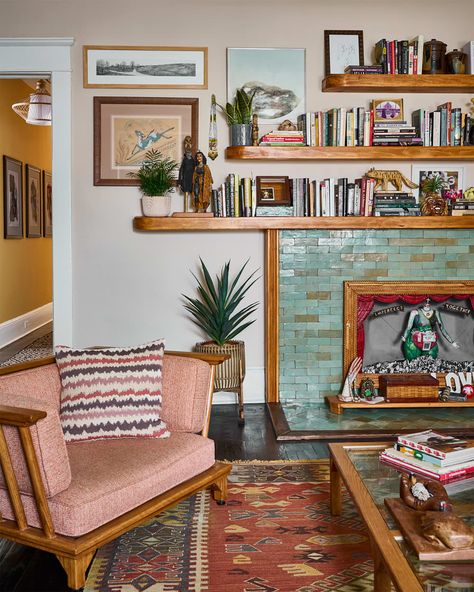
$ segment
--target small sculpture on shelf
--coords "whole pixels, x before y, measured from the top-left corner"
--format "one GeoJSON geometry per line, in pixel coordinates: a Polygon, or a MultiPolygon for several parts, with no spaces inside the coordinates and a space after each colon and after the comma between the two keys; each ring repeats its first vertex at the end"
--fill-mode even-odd
{"type": "Polygon", "coordinates": [[[280,123],[281,124],[277,127],[279,131],[297,131],[297,125],[291,122],[291,121],[287,119],[280,123]]]}
{"type": "Polygon", "coordinates": [[[374,191],[380,190],[384,191],[388,191],[388,184],[391,183],[394,187],[396,191],[401,192],[404,184],[405,185],[410,188],[414,189],[419,186],[406,177],[398,170],[376,170],[375,168],[371,168],[366,174],[366,176],[376,180],[374,191]]]}
{"type": "Polygon", "coordinates": [[[207,164],[207,160],[203,152],[198,151],[195,156],[195,166],[192,178],[192,184],[194,208],[195,212],[206,212],[210,204],[213,179],[209,166],[207,164]]]}
{"type": "Polygon", "coordinates": [[[355,380],[362,367],[362,357],[356,357],[352,362],[347,373],[344,383],[343,387],[342,392],[339,396],[339,399],[344,402],[348,402],[353,401],[353,389],[355,380]]]}
{"type": "Polygon", "coordinates": [[[434,175],[424,180],[421,187],[421,209],[422,215],[432,216],[435,215],[447,215],[448,211],[448,202],[442,195],[443,190],[447,189],[447,182],[443,179],[441,175],[434,175]]]}
{"type": "Polygon", "coordinates": [[[195,166],[195,161],[192,152],[192,140],[191,136],[185,136],[184,141],[184,153],[178,175],[178,186],[184,194],[184,211],[187,212],[189,207],[189,203],[193,188],[193,174],[195,166]]]}
{"type": "Polygon", "coordinates": [[[258,146],[259,144],[259,133],[258,118],[257,114],[254,113],[252,117],[252,145],[254,146],[258,146]]]}

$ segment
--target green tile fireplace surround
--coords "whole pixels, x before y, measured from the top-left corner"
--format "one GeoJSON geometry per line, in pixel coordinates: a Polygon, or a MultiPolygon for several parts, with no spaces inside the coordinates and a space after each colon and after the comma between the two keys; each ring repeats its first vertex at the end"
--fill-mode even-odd
{"type": "Polygon", "coordinates": [[[280,233],[280,400],[282,405],[317,404],[323,402],[325,396],[339,392],[342,380],[342,362],[343,282],[347,280],[389,281],[442,280],[474,280],[474,243],[472,230],[455,229],[404,230],[287,230],[280,233]]]}

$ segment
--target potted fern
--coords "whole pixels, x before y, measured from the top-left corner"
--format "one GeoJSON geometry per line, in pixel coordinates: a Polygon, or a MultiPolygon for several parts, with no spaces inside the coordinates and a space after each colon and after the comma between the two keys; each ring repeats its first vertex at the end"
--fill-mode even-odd
{"type": "Polygon", "coordinates": [[[248,94],[244,88],[237,89],[233,103],[226,103],[225,107],[218,105],[225,116],[230,129],[230,138],[232,147],[241,145],[246,146],[252,145],[252,113],[253,101],[256,90],[248,94]]]}
{"type": "Polygon", "coordinates": [[[145,153],[145,157],[138,171],[129,173],[130,176],[138,180],[139,187],[142,194],[142,208],[145,216],[156,217],[164,217],[169,216],[171,209],[171,194],[176,179],[175,172],[179,164],[170,158],[162,156],[162,153],[155,149],[151,149],[145,153]]]}
{"type": "Polygon", "coordinates": [[[202,259],[200,259],[202,280],[192,273],[197,282],[198,296],[194,298],[182,294],[186,300],[184,307],[193,316],[192,321],[208,336],[208,341],[196,343],[195,351],[210,353],[229,354],[230,358],[223,363],[217,366],[214,386],[217,391],[224,391],[237,392],[239,401],[239,416],[242,423],[244,418],[242,385],[245,374],[245,346],[243,341],[235,340],[238,335],[253,323],[256,319],[249,319],[258,306],[258,301],[239,308],[246,294],[258,279],[255,275],[257,270],[244,278],[243,273],[248,263],[248,259],[237,273],[233,279],[230,278],[230,260],[225,264],[214,281],[202,259]]]}

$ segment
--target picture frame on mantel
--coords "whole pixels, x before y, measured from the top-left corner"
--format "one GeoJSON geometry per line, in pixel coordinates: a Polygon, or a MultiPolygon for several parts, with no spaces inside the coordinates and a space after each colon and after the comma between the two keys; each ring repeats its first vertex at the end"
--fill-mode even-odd
{"type": "Polygon", "coordinates": [[[364,65],[363,30],[324,30],[324,37],[325,65],[325,75],[336,74],[343,74],[346,67],[350,65],[360,66],[364,65]]]}
{"type": "Polygon", "coordinates": [[[118,46],[88,45],[83,47],[83,87],[88,88],[162,88],[199,89],[203,90],[208,88],[208,47],[166,47],[144,46],[118,46]]]}
{"type": "Polygon", "coordinates": [[[3,203],[4,239],[19,239],[23,238],[23,163],[4,154],[3,159],[3,203]]]}
{"type": "Polygon", "coordinates": [[[185,136],[192,136],[192,151],[194,155],[198,148],[198,122],[199,98],[153,97],[103,97],[94,97],[94,185],[137,186],[139,181],[128,174],[138,171],[148,150],[155,149],[179,163],[183,155],[183,145],[185,136]]]}

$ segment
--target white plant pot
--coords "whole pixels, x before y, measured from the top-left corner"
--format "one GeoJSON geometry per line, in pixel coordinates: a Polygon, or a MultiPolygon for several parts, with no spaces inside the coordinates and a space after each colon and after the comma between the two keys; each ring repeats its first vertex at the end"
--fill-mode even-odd
{"type": "Polygon", "coordinates": [[[171,196],[142,196],[141,200],[142,202],[142,208],[144,216],[151,217],[166,217],[170,215],[171,209],[171,196]]]}

